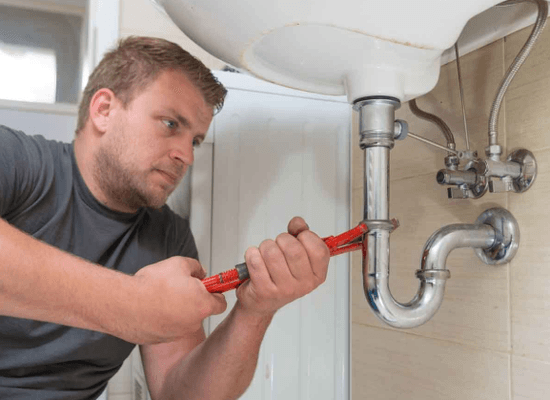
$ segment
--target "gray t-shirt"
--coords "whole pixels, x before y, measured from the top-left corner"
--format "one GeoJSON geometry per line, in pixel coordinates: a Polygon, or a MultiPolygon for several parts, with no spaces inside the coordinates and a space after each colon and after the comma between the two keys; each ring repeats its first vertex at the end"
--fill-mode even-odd
{"type": "MultiPolygon", "coordinates": [[[[159,210],[144,208],[133,214],[116,212],[107,208],[95,199],[83,181],[76,164],[72,145],[48,140],[41,136],[28,136],[0,125],[0,216],[11,224],[41,240],[92,262],[132,275],[143,267],[175,255],[197,258],[197,250],[187,221],[173,213],[166,205],[159,210]]],[[[135,345],[112,336],[97,332],[23,319],[0,316],[0,399],[95,399],[101,394],[110,378],[115,374],[135,345]]]]}

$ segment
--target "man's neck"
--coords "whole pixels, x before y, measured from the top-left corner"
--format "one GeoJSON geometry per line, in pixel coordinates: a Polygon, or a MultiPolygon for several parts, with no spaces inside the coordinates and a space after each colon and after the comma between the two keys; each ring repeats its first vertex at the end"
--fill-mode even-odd
{"type": "Polygon", "coordinates": [[[74,143],[74,148],[76,163],[80,173],[87,187],[96,200],[113,211],[128,213],[133,213],[137,211],[117,202],[111,200],[101,188],[94,173],[95,167],[95,149],[97,148],[97,144],[92,141],[94,140],[89,138],[90,134],[82,131],[76,136],[74,143]]]}

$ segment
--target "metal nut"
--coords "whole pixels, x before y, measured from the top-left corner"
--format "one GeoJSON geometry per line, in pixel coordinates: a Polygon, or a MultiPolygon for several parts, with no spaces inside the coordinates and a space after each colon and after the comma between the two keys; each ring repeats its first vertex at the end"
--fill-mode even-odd
{"type": "Polygon", "coordinates": [[[394,121],[394,138],[397,140],[404,140],[407,136],[409,131],[408,124],[405,120],[398,119],[394,121]]]}
{"type": "Polygon", "coordinates": [[[451,155],[453,156],[449,156],[445,157],[445,167],[446,165],[447,169],[456,170],[458,167],[460,160],[459,162],[459,157],[455,156],[457,155],[451,155]]]}
{"type": "Polygon", "coordinates": [[[502,153],[502,147],[499,145],[491,145],[485,148],[485,152],[487,156],[496,155],[501,155],[502,153]]]}

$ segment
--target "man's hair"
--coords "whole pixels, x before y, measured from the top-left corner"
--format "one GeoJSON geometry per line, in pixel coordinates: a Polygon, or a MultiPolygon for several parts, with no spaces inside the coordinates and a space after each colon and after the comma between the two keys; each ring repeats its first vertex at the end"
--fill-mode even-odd
{"type": "Polygon", "coordinates": [[[76,131],[77,135],[84,127],[89,117],[89,108],[92,97],[99,89],[106,88],[112,90],[116,97],[126,106],[148,85],[154,81],[160,73],[169,70],[182,71],[201,93],[206,103],[212,107],[214,114],[221,110],[227,91],[206,66],[178,45],[172,42],[158,38],[132,36],[119,41],[118,46],[106,54],[90,76],[79,105],[78,120],[76,131]]]}

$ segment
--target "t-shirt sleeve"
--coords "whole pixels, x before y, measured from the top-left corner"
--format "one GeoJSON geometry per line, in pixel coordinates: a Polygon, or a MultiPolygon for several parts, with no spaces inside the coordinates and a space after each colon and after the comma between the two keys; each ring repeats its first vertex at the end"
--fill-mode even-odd
{"type": "Polygon", "coordinates": [[[45,161],[48,157],[45,151],[47,147],[43,137],[28,136],[21,132],[0,125],[0,216],[4,218],[25,208],[34,202],[51,182],[53,178],[53,171],[45,166],[45,161]]]}

